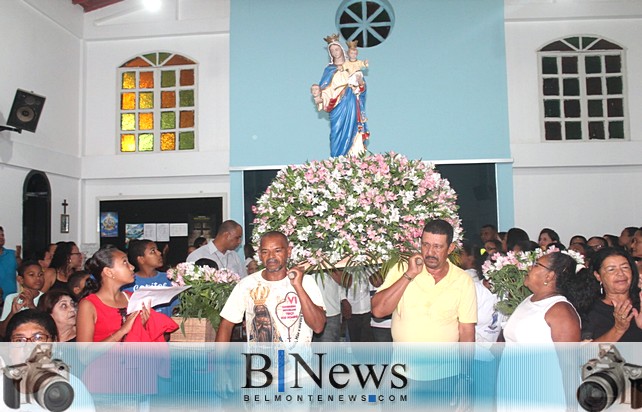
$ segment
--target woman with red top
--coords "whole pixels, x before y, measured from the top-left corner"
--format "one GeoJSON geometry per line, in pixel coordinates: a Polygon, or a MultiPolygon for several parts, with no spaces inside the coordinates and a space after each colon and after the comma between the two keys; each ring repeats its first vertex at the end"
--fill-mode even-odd
{"type": "Polygon", "coordinates": [[[118,342],[165,342],[164,333],[176,330],[179,326],[167,316],[156,312],[145,305],[140,310],[127,314],[130,293],[121,291],[121,287],[135,281],[133,267],[129,262],[126,254],[113,246],[109,245],[101,248],[87,261],[86,268],[94,277],[95,282],[87,281],[84,291],[89,294],[79,302],[77,321],[77,342],[109,342],[113,344],[89,349],[95,357],[83,372],[83,380],[97,404],[112,405],[116,396],[134,394],[139,397],[140,404],[149,406],[149,396],[157,393],[157,377],[169,377],[169,359],[166,345],[145,346],[144,356],[140,351],[140,346],[124,344],[118,342]],[[114,367],[118,365],[127,365],[127,367],[114,367]]]}
{"type": "Polygon", "coordinates": [[[129,262],[126,254],[113,246],[107,245],[98,250],[86,263],[87,270],[93,274],[95,283],[87,282],[86,291],[90,294],[79,302],[77,320],[77,342],[116,342],[123,341],[132,328],[137,317],[141,318],[142,324],[145,325],[150,315],[149,308],[144,307],[140,310],[127,315],[128,296],[120,290],[122,286],[132,283],[134,279],[133,267],[129,262]]]}

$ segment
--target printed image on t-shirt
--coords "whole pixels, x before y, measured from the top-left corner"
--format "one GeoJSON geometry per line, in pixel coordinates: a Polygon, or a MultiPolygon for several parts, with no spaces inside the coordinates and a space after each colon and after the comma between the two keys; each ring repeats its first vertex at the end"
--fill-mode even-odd
{"type": "Polygon", "coordinates": [[[301,328],[301,311],[300,302],[297,294],[282,287],[277,283],[266,284],[260,282],[249,292],[253,305],[252,310],[248,314],[250,342],[296,342],[301,328]]]}

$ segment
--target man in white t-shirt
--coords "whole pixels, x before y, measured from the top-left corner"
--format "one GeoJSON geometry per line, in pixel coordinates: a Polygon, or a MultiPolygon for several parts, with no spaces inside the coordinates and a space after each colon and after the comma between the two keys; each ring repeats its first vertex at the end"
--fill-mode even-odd
{"type": "Polygon", "coordinates": [[[248,342],[277,342],[297,344],[311,342],[313,334],[322,332],[326,321],[325,308],[320,290],[312,276],[305,276],[300,268],[287,268],[287,262],[292,249],[285,235],[277,231],[264,234],[261,239],[258,255],[265,267],[264,271],[257,272],[242,279],[235,287],[221,312],[221,322],[216,335],[216,342],[230,342],[233,325],[240,322],[245,314],[248,342]],[[293,279],[289,278],[288,274],[293,274],[293,279]]]}
{"type": "Polygon", "coordinates": [[[313,342],[339,342],[341,333],[341,305],[340,301],[341,291],[348,287],[349,280],[343,278],[342,272],[338,270],[334,270],[325,275],[313,275],[321,292],[325,306],[326,314],[326,323],[322,333],[318,334],[314,333],[313,342]]]}
{"type": "Polygon", "coordinates": [[[341,300],[341,306],[342,314],[348,325],[349,337],[351,342],[373,342],[374,338],[371,328],[371,309],[370,282],[365,273],[360,276],[355,276],[352,287],[342,289],[341,300]]]}

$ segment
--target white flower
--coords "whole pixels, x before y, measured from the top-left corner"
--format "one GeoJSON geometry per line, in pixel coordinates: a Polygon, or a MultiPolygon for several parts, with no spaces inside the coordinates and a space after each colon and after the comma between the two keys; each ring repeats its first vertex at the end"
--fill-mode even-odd
{"type": "Polygon", "coordinates": [[[391,153],[350,157],[342,157],[310,162],[301,166],[287,167],[278,173],[269,190],[257,202],[255,226],[252,240],[256,245],[263,233],[283,227],[288,229],[288,235],[293,247],[291,259],[295,264],[306,260],[309,265],[335,264],[349,255],[356,264],[373,259],[382,261],[415,248],[416,239],[410,239],[406,233],[408,225],[422,226],[427,219],[442,218],[452,223],[455,230],[455,243],[461,240],[461,224],[457,215],[456,194],[439,174],[434,172],[432,165],[425,165],[420,161],[407,159],[401,155],[391,153]],[[383,234],[371,228],[385,228],[383,234]],[[292,222],[292,212],[296,218],[296,223],[292,222]]]}
{"type": "Polygon", "coordinates": [[[298,238],[303,241],[306,242],[308,241],[309,237],[312,232],[312,228],[311,226],[307,226],[297,231],[298,238]]]}
{"type": "Polygon", "coordinates": [[[400,218],[400,215],[398,209],[394,207],[392,207],[389,212],[388,216],[387,217],[388,222],[393,223],[398,223],[400,218]]]}
{"type": "Polygon", "coordinates": [[[328,210],[328,206],[327,202],[323,201],[320,204],[313,209],[313,212],[318,215],[321,215],[328,210]]]}

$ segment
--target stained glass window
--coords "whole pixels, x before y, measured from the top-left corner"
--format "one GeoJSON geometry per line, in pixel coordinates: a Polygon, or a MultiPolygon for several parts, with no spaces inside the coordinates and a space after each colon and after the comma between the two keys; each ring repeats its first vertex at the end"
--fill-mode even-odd
{"type": "Polygon", "coordinates": [[[161,150],[164,151],[171,150],[175,150],[176,148],[176,138],[175,133],[161,133],[161,150]]]}
{"type": "Polygon", "coordinates": [[[135,136],[134,134],[122,134],[121,137],[120,147],[122,152],[134,152],[136,151],[136,147],[135,136]]]}
{"type": "Polygon", "coordinates": [[[172,108],[176,106],[176,93],[173,91],[162,91],[161,94],[161,108],[172,108]]]}
{"type": "Polygon", "coordinates": [[[132,110],[136,108],[136,93],[122,93],[121,96],[121,110],[132,110]]]}
{"type": "Polygon", "coordinates": [[[147,133],[141,133],[143,134],[139,134],[139,151],[153,151],[154,145],[154,138],[153,134],[147,133]]]}
{"type": "Polygon", "coordinates": [[[137,127],[141,130],[151,130],[154,128],[153,119],[153,113],[139,113],[139,127],[137,127]]]}
{"type": "MultiPolygon", "coordinates": [[[[131,58],[119,68],[120,89],[119,126],[119,149],[121,153],[191,150],[196,149],[197,90],[198,68],[196,62],[184,56],[166,52],[153,52],[131,58]]],[[[617,87],[616,83],[609,87],[617,87]]],[[[617,109],[616,105],[611,106],[617,109]]]]}
{"type": "Polygon", "coordinates": [[[554,41],[539,49],[541,86],[540,93],[544,125],[543,132],[545,141],[555,141],[627,139],[628,124],[625,94],[626,75],[624,65],[624,51],[622,47],[609,41],[591,36],[576,36],[554,41]]]}
{"type": "Polygon", "coordinates": [[[175,112],[171,111],[167,112],[162,112],[161,115],[161,129],[164,130],[175,129],[176,127],[176,116],[175,112]]]}
{"type": "Polygon", "coordinates": [[[194,127],[194,111],[181,111],[180,114],[180,127],[183,128],[189,128],[194,127]]]}
{"type": "Polygon", "coordinates": [[[179,141],[179,150],[189,150],[194,149],[194,133],[195,132],[192,131],[188,132],[180,132],[179,141]]]}

